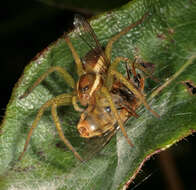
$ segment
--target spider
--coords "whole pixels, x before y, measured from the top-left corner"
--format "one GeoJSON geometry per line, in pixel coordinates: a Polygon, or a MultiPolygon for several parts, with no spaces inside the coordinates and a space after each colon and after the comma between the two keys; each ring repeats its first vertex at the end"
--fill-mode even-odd
{"type": "MultiPolygon", "coordinates": [[[[121,36],[125,34],[134,27],[142,23],[149,14],[146,14],[136,22],[128,26],[111,38],[107,44],[105,50],[103,50],[97,39],[95,34],[89,23],[79,15],[76,16],[74,24],[79,31],[84,33],[95,42],[95,46],[88,42],[88,45],[93,49],[86,55],[86,60],[82,62],[67,34],[65,36],[65,40],[74,58],[77,68],[77,72],[79,79],[76,84],[72,77],[64,68],[56,66],[51,68],[38,78],[35,82],[20,98],[24,98],[52,72],[59,72],[69,86],[73,89],[73,93],[67,94],[68,93],[61,94],[49,100],[41,106],[34,121],[33,122],[26,139],[23,151],[20,155],[19,160],[22,158],[27,148],[34,129],[35,129],[45,110],[51,107],[51,114],[60,138],[69,149],[74,153],[75,157],[81,161],[83,161],[83,159],[67,139],[64,135],[57,112],[57,107],[64,106],[72,104],[76,111],[82,112],[80,120],[77,127],[81,137],[88,138],[100,136],[109,131],[113,131],[116,124],[118,125],[127,141],[132,147],[133,145],[124,128],[123,124],[131,114],[136,117],[135,109],[142,103],[151,113],[157,117],[160,116],[153,110],[152,110],[146,101],[143,91],[144,82],[135,71],[135,67],[142,70],[148,74],[147,70],[139,64],[133,62],[127,58],[121,57],[116,57],[112,63],[111,60],[111,56],[112,46],[121,36]],[[130,65],[131,65],[133,75],[138,84],[138,86],[131,80],[126,78],[120,73],[117,70],[117,66],[122,61],[130,65]],[[100,114],[107,112],[111,112],[110,116],[107,118],[115,122],[104,123],[104,118],[102,118],[95,120],[101,123],[94,125],[93,120],[92,124],[89,118],[96,118],[97,113],[100,114]],[[133,101],[125,101],[122,91],[132,94],[133,101]],[[78,101],[82,106],[86,106],[85,110],[79,106],[78,101]],[[103,123],[99,121],[102,119],[103,123]]],[[[84,40],[83,35],[79,36],[84,40]]]]}

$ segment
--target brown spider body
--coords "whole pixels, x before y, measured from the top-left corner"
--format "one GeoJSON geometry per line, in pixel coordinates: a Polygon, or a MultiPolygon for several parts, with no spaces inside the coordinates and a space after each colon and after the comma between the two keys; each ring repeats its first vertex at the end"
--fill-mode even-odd
{"type": "Polygon", "coordinates": [[[103,84],[105,76],[107,73],[109,65],[106,65],[103,57],[100,55],[95,51],[92,50],[85,56],[84,60],[82,64],[85,74],[82,75],[77,83],[77,95],[80,103],[84,106],[86,106],[90,104],[95,104],[95,93],[98,92],[103,84]]]}
{"type": "Polygon", "coordinates": [[[74,154],[80,161],[84,161],[68,140],[64,135],[58,115],[57,111],[57,107],[64,106],[72,104],[75,110],[82,112],[80,120],[77,127],[82,137],[89,138],[96,136],[100,136],[108,132],[115,131],[116,126],[120,128],[128,143],[133,146],[123,126],[126,120],[131,116],[138,117],[135,111],[142,103],[149,111],[157,117],[159,116],[148,104],[143,93],[144,85],[144,78],[140,77],[136,72],[136,68],[142,70],[145,74],[149,75],[149,72],[141,65],[136,62],[124,57],[116,57],[111,63],[111,52],[113,43],[118,40],[121,36],[125,34],[134,27],[143,22],[148,15],[146,13],[141,19],[125,28],[110,39],[104,51],[98,41],[95,34],[90,25],[87,21],[80,17],[76,17],[75,24],[77,29],[83,32],[96,43],[93,47],[90,43],[93,51],[88,53],[84,62],[82,62],[71,42],[70,38],[66,34],[65,40],[74,58],[77,68],[77,74],[80,77],[76,85],[72,77],[64,68],[56,66],[57,67],[52,67],[41,76],[37,80],[20,98],[24,98],[52,72],[56,71],[59,72],[67,83],[74,91],[70,94],[65,93],[57,96],[49,100],[41,106],[33,123],[28,134],[25,144],[24,149],[19,158],[19,161],[26,150],[33,132],[46,109],[51,108],[52,117],[58,132],[59,136],[64,143],[74,154]],[[127,78],[117,71],[117,66],[122,61],[131,67],[127,78]],[[85,110],[78,105],[79,101],[81,105],[86,106],[85,110]],[[130,75],[131,72],[133,76],[131,80],[130,75]]]}
{"type": "Polygon", "coordinates": [[[97,90],[99,90],[102,85],[102,83],[101,76],[97,74],[93,73],[88,73],[86,74],[81,76],[79,82],[77,84],[77,95],[80,102],[83,106],[87,106],[90,102],[91,100],[91,105],[94,98],[95,97],[94,95],[97,90]]]}

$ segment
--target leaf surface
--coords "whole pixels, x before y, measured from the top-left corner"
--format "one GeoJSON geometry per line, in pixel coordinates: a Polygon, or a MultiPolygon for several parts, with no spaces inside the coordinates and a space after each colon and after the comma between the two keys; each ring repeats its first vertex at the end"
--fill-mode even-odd
{"type": "MultiPolygon", "coordinates": [[[[28,131],[41,105],[51,98],[65,92],[72,92],[69,87],[58,74],[52,74],[33,91],[30,95],[23,99],[19,99],[26,89],[30,87],[37,78],[52,66],[62,66],[77,80],[76,68],[71,53],[62,37],[38,54],[25,69],[23,74],[14,88],[10,101],[7,107],[5,116],[1,126],[0,147],[0,189],[85,189],[121,189],[124,184],[131,182],[146,159],[152,155],[165,149],[192,133],[196,130],[196,96],[189,93],[182,81],[191,81],[196,85],[196,66],[195,62],[196,52],[196,27],[195,23],[196,5],[194,1],[176,0],[172,1],[166,0],[135,0],[118,9],[105,13],[93,18],[90,22],[102,45],[105,46],[110,38],[127,26],[137,21],[148,11],[149,15],[142,24],[138,25],[121,38],[113,45],[112,54],[112,60],[119,55],[132,59],[137,55],[145,61],[153,63],[155,67],[155,76],[160,82],[156,83],[149,79],[146,82],[146,88],[147,100],[154,110],[160,114],[161,118],[157,120],[145,107],[140,107],[137,112],[140,116],[138,119],[130,118],[126,125],[127,132],[135,147],[130,148],[120,131],[112,139],[101,151],[96,151],[98,142],[82,139],[77,132],[76,127],[80,114],[75,111],[71,106],[61,107],[58,111],[65,135],[76,149],[82,154],[92,158],[81,164],[68,149],[61,142],[53,123],[49,108],[45,113],[34,132],[28,149],[22,161],[16,161],[23,148],[28,131]],[[168,84],[154,97],[155,90],[165,84],[168,84]]],[[[89,51],[88,47],[77,37],[76,32],[72,31],[69,35],[78,54],[82,57],[89,51]]],[[[121,64],[118,71],[125,72],[125,66],[121,64]]]]}

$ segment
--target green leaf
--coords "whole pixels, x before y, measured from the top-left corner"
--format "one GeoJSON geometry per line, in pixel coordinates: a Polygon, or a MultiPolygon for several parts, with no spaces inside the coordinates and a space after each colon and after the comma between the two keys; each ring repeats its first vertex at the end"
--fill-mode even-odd
{"type": "MultiPolygon", "coordinates": [[[[125,27],[137,21],[148,11],[149,15],[143,23],[137,26],[121,38],[113,45],[112,54],[112,60],[119,55],[133,59],[136,55],[155,65],[155,76],[161,81],[157,84],[148,78],[145,91],[148,96],[148,103],[161,115],[160,119],[155,118],[149,111],[142,107],[136,112],[141,116],[137,119],[131,117],[126,125],[127,132],[135,147],[131,149],[120,130],[102,150],[97,152],[99,140],[86,140],[81,138],[77,132],[76,127],[80,114],[74,111],[72,106],[63,107],[58,110],[65,135],[79,152],[90,159],[84,163],[79,162],[69,150],[60,141],[52,120],[50,110],[46,111],[34,132],[28,149],[22,160],[18,163],[17,159],[22,151],[28,131],[41,105],[51,98],[59,94],[72,91],[58,74],[52,74],[33,91],[30,95],[23,99],[19,99],[26,89],[30,87],[37,78],[52,66],[63,66],[77,81],[76,69],[71,53],[62,37],[43,51],[26,67],[22,76],[14,88],[1,128],[0,147],[0,185],[1,189],[82,189],[121,189],[124,184],[131,182],[145,161],[152,155],[166,149],[178,141],[191,134],[196,130],[196,108],[195,104],[196,96],[189,93],[182,81],[190,80],[196,85],[196,66],[195,62],[196,52],[196,27],[195,23],[196,5],[194,1],[178,0],[171,1],[167,0],[135,0],[118,9],[102,14],[91,20],[91,24],[96,33],[101,44],[105,46],[110,38],[125,27]],[[155,89],[167,84],[157,95],[155,89]]],[[[88,51],[88,47],[72,31],[70,34],[73,44],[80,56],[84,56],[88,51]]],[[[120,65],[119,70],[124,72],[124,66],[120,65]]]]}

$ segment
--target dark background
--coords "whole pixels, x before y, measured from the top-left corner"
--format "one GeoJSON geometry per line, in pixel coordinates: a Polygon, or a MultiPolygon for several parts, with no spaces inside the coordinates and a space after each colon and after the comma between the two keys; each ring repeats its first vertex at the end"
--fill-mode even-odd
{"type": "MultiPolygon", "coordinates": [[[[64,31],[71,28],[72,26],[74,14],[79,11],[86,15],[88,18],[94,11],[89,11],[88,7],[84,9],[70,7],[67,9],[62,9],[62,7],[50,6],[38,1],[29,0],[27,1],[7,1],[1,4],[0,13],[0,56],[1,60],[0,69],[0,79],[1,83],[0,88],[0,116],[3,118],[6,106],[11,95],[12,89],[19,78],[28,62],[39,52],[62,35],[64,31]]],[[[173,146],[169,151],[153,156],[145,165],[133,184],[128,188],[138,190],[158,188],[160,190],[196,190],[196,169],[195,162],[196,158],[194,150],[196,143],[196,138],[192,136],[173,146]],[[171,188],[167,180],[168,176],[174,186],[180,184],[180,187],[171,188]],[[174,177],[169,177],[171,173],[174,177]],[[171,170],[173,167],[174,171],[171,170]]],[[[114,7],[117,5],[111,5],[114,7]]]]}

